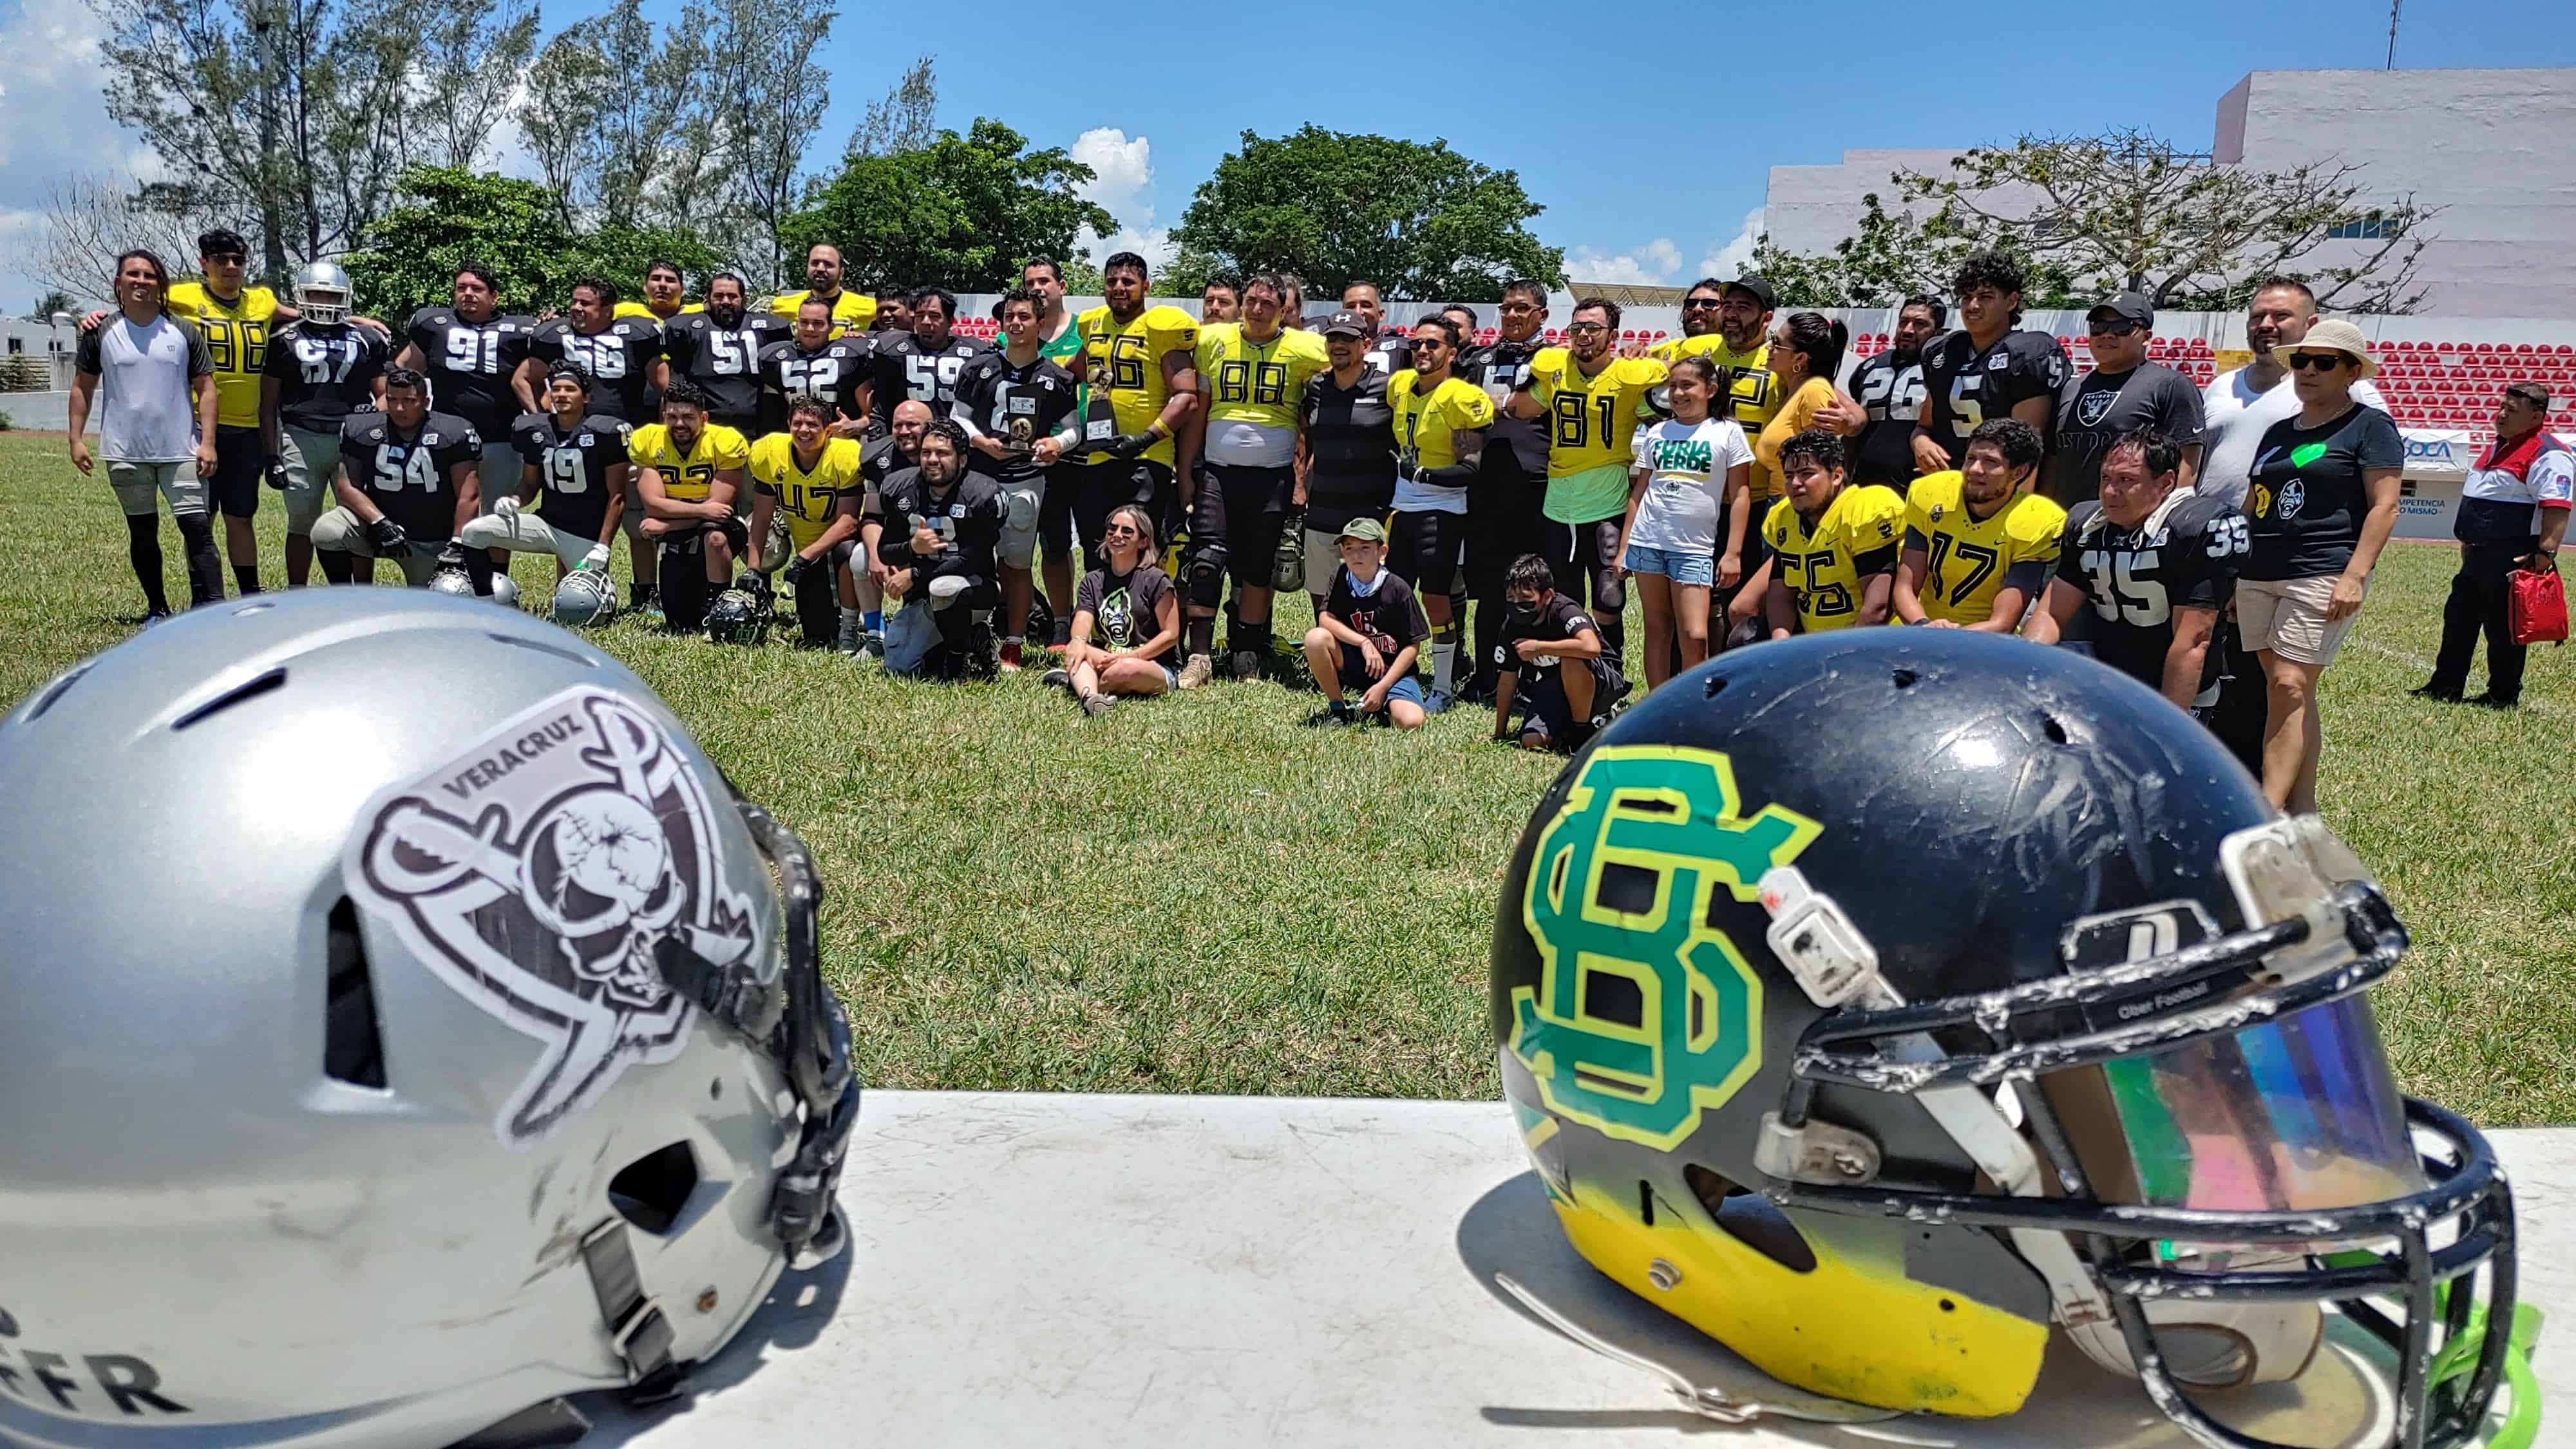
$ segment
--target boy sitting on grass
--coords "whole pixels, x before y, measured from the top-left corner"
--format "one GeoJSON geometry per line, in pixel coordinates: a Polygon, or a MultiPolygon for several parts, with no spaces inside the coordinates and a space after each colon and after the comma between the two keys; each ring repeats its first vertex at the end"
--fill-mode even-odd
{"type": "Polygon", "coordinates": [[[1315,628],[1307,632],[1304,647],[1309,668],[1329,704],[1311,723],[1339,726],[1374,717],[1408,731],[1425,722],[1424,694],[1414,675],[1418,651],[1429,632],[1422,609],[1408,583],[1385,570],[1385,531],[1377,518],[1353,517],[1340,532],[1337,549],[1343,564],[1336,572],[1315,628]],[[1369,681],[1356,706],[1344,694],[1344,679],[1369,681]]]}

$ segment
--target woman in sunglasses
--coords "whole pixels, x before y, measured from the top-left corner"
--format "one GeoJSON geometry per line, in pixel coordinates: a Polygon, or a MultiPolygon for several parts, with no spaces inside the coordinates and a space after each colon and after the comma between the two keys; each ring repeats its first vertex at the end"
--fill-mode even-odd
{"type": "Polygon", "coordinates": [[[1068,689],[1089,715],[1106,714],[1118,695],[1155,697],[1177,687],[1177,673],[1171,662],[1180,632],[1179,602],[1170,580],[1156,564],[1153,526],[1145,509],[1129,503],[1110,512],[1099,549],[1104,566],[1087,574],[1078,586],[1064,665],[1045,674],[1044,684],[1068,689]]]}
{"type": "Polygon", "coordinates": [[[2322,734],[2316,696],[2318,677],[2335,656],[2365,599],[2368,579],[2398,517],[2404,445],[2389,414],[2352,398],[2353,385],[2375,371],[2363,333],[2349,322],[2327,321],[2312,326],[2303,340],[2273,350],[2289,373],[2301,410],[2269,426],[2257,449],[2243,510],[2251,521],[2251,550],[2234,595],[2242,642],[2257,654],[2267,679],[2262,786],[2275,806],[2293,813],[2313,812],[2322,734]]]}

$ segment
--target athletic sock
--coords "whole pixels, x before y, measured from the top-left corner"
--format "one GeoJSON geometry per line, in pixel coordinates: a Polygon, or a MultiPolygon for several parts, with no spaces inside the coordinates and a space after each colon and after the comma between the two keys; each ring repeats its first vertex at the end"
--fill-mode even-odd
{"type": "Polygon", "coordinates": [[[336,550],[317,550],[315,560],[327,583],[338,585],[346,585],[352,582],[354,575],[352,555],[336,550]]]}
{"type": "Polygon", "coordinates": [[[464,551],[463,564],[474,594],[479,597],[490,597],[493,587],[494,567],[487,551],[470,549],[464,551]]]}
{"type": "Polygon", "coordinates": [[[146,515],[126,515],[126,521],[129,532],[129,560],[137,581],[145,595],[148,613],[167,615],[170,611],[163,574],[164,562],[158,534],[158,513],[146,515]]]}
{"type": "Polygon", "coordinates": [[[254,563],[248,564],[233,564],[232,569],[239,593],[246,595],[260,593],[258,564],[254,563]]]}
{"type": "Polygon", "coordinates": [[[865,632],[872,635],[882,633],[884,628],[884,616],[881,609],[863,610],[862,619],[865,632]]]}
{"type": "Polygon", "coordinates": [[[1433,656],[1434,660],[1433,689],[1434,693],[1454,693],[1455,672],[1459,648],[1457,640],[1457,625],[1453,622],[1438,627],[1434,632],[1433,656]]]}
{"type": "Polygon", "coordinates": [[[1193,616],[1187,620],[1185,628],[1185,655],[1203,655],[1211,652],[1215,628],[1214,616],[1193,616]]]}
{"type": "Polygon", "coordinates": [[[222,585],[223,563],[216,543],[212,521],[203,514],[175,519],[182,538],[193,606],[223,601],[224,596],[222,585]]]}

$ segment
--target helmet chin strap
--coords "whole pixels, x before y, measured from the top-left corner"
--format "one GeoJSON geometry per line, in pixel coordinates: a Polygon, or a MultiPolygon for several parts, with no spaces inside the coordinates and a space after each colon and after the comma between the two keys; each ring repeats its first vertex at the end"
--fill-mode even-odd
{"type": "MultiPolygon", "coordinates": [[[[2319,1304],[2157,1300],[2143,1305],[2171,1373],[2188,1385],[2213,1388],[2287,1380],[2304,1371],[2322,1341],[2323,1317],[2319,1304]]],[[[1759,883],[1760,900],[1772,918],[1766,941],[1817,1006],[1832,1009],[1851,1003],[1873,1011],[1907,1004],[1879,971],[1877,952],[1834,899],[1814,890],[1794,865],[1768,870],[1759,883]]],[[[2067,1235],[2049,1230],[2010,1229],[2013,1246],[2049,1286],[2054,1315],[2084,1354],[2103,1369],[2132,1378],[2140,1377],[2109,1302],[2067,1235]]],[[[2029,1140],[1997,1101],[1971,1085],[1926,1086],[1914,1097],[1989,1180],[2012,1196],[2037,1197],[2044,1193],[2040,1162],[2029,1140]]],[[[1945,1055],[1927,1032],[1890,1039],[1885,1048],[1890,1060],[1908,1064],[1939,1060],[1945,1055]]],[[[1776,1113],[1766,1116],[1766,1139],[1781,1129],[1776,1113]]],[[[2297,1262],[2300,1256],[2291,1252],[2264,1261],[2297,1262]]]]}

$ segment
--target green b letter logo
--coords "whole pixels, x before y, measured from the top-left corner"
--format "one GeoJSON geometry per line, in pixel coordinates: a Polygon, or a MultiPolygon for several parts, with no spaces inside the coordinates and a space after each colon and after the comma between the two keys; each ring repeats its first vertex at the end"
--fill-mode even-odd
{"type": "Polygon", "coordinates": [[[1743,818],[1729,760],[1723,753],[1667,747],[1597,749],[1534,851],[1521,910],[1544,961],[1541,985],[1516,991],[1512,1050],[1532,1073],[1549,1108],[1616,1138],[1668,1150],[1694,1131],[1703,1112],[1723,1105],[1760,1066],[1761,981],[1708,917],[1713,894],[1722,885],[1739,901],[1754,900],[1763,873],[1793,860],[1822,827],[1775,804],[1743,818]]]}

